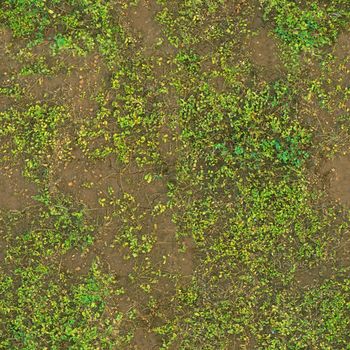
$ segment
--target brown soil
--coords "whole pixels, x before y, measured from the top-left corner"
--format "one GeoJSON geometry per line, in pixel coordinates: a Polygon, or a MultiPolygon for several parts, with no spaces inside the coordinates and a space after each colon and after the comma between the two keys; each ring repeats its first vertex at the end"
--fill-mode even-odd
{"type": "MultiPolygon", "coordinates": [[[[3,166],[0,169],[0,212],[15,211],[22,211],[35,204],[34,200],[32,198],[36,193],[36,187],[22,176],[20,169],[14,169],[3,166]]],[[[0,266],[2,266],[6,254],[7,244],[5,237],[5,232],[0,228],[0,266]]]]}
{"type": "Polygon", "coordinates": [[[257,66],[261,68],[261,74],[264,79],[271,81],[277,78],[281,73],[281,62],[278,54],[278,50],[276,42],[272,35],[267,28],[261,27],[257,34],[253,34],[248,43],[248,49],[250,53],[250,57],[253,63],[257,66]]]}
{"type": "Polygon", "coordinates": [[[7,77],[11,74],[12,70],[18,67],[18,64],[9,53],[9,50],[12,44],[12,35],[10,29],[0,28],[0,80],[2,83],[2,79],[7,79],[7,77]]]}
{"type": "Polygon", "coordinates": [[[323,265],[325,266],[320,266],[310,269],[306,269],[300,270],[295,273],[295,280],[299,288],[308,288],[312,287],[329,278],[332,276],[332,270],[331,266],[323,265]]]}
{"type": "Polygon", "coordinates": [[[337,116],[344,114],[348,114],[350,111],[350,98],[344,98],[344,90],[348,88],[350,84],[350,58],[349,54],[350,50],[350,31],[345,31],[340,34],[333,48],[332,53],[334,56],[334,60],[331,65],[329,74],[328,79],[328,83],[326,86],[326,91],[329,92],[333,99],[329,102],[337,116]],[[342,99],[338,101],[338,95],[342,96],[342,99]]]}
{"type": "Polygon", "coordinates": [[[161,31],[160,27],[156,21],[155,17],[159,9],[159,7],[155,1],[144,0],[140,0],[136,6],[130,6],[127,11],[125,15],[127,19],[129,27],[132,31],[137,33],[140,37],[143,45],[146,49],[146,53],[152,52],[157,44],[159,39],[161,35],[161,31]]]}
{"type": "Polygon", "coordinates": [[[160,341],[157,336],[150,332],[146,329],[142,328],[140,328],[135,331],[135,335],[134,342],[132,349],[137,350],[146,350],[159,349],[160,343],[160,341]]]}
{"type": "Polygon", "coordinates": [[[334,132],[334,127],[335,129],[336,125],[335,115],[334,115],[326,110],[315,103],[310,103],[309,105],[309,109],[308,118],[310,118],[310,125],[317,128],[322,131],[323,134],[326,134],[330,132],[334,132]]]}
{"type": "MultiPolygon", "coordinates": [[[[133,296],[128,277],[137,266],[143,266],[143,255],[136,259],[125,260],[124,257],[128,251],[114,243],[119,225],[118,217],[111,217],[111,209],[108,205],[103,208],[99,203],[99,198],[107,198],[108,188],[113,188],[115,198],[121,198],[124,192],[132,195],[142,211],[150,211],[156,203],[167,203],[167,176],[148,183],[143,179],[146,172],[141,170],[135,165],[129,165],[125,167],[118,167],[116,161],[112,158],[99,161],[89,162],[78,149],[72,151],[71,159],[57,169],[53,188],[70,195],[77,201],[86,205],[88,215],[100,224],[95,236],[95,241],[88,251],[83,253],[76,251],[68,252],[61,261],[62,268],[73,274],[86,274],[94,258],[98,257],[107,270],[118,278],[124,280],[125,286],[133,296]]],[[[179,243],[176,238],[176,227],[172,221],[172,213],[167,209],[163,214],[153,217],[148,215],[146,220],[141,223],[143,227],[142,233],[153,233],[156,239],[155,245],[152,250],[150,258],[153,266],[159,267],[163,272],[178,275],[183,284],[189,281],[194,269],[195,246],[192,240],[188,239],[179,243]],[[184,252],[179,252],[183,242],[184,252]]],[[[159,291],[159,299],[164,298],[166,294],[174,294],[174,285],[163,283],[159,291]]]]}
{"type": "MultiPolygon", "coordinates": [[[[17,71],[19,65],[10,55],[8,52],[9,47],[11,46],[12,36],[10,30],[5,29],[0,27],[0,87],[10,87],[13,83],[10,78],[15,71],[17,71]]],[[[5,110],[9,108],[13,105],[14,99],[10,97],[0,94],[0,112],[5,110]]]]}
{"type": "MultiPolygon", "coordinates": [[[[349,56],[350,48],[350,32],[347,32],[347,35],[340,38],[341,40],[340,44],[341,48],[336,47],[336,56],[335,65],[339,68],[339,72],[336,72],[332,78],[333,81],[336,82],[335,86],[329,88],[331,89],[340,88],[343,94],[344,90],[348,89],[350,85],[350,54],[349,56]]],[[[335,112],[339,115],[344,114],[348,114],[350,111],[350,100],[347,96],[346,100],[339,104],[338,104],[337,108],[335,112]]]]}
{"type": "Polygon", "coordinates": [[[346,236],[346,237],[343,238],[336,250],[336,253],[337,265],[341,267],[349,267],[350,265],[350,235],[348,232],[346,236]]]}
{"type": "Polygon", "coordinates": [[[334,159],[325,162],[321,169],[320,174],[324,178],[325,182],[325,186],[328,191],[330,195],[333,199],[341,204],[348,206],[350,205],[350,156],[339,156],[334,159]]]}
{"type": "Polygon", "coordinates": [[[338,37],[333,50],[334,54],[338,60],[340,60],[349,59],[350,45],[350,32],[348,31],[343,31],[338,37]]]}
{"type": "Polygon", "coordinates": [[[30,182],[23,177],[20,170],[18,169],[7,168],[2,165],[2,169],[0,169],[0,210],[22,210],[35,203],[31,197],[36,194],[36,187],[30,182]]]}
{"type": "MultiPolygon", "coordinates": [[[[111,207],[101,208],[98,203],[98,199],[106,196],[108,187],[113,187],[115,198],[120,198],[124,192],[134,196],[137,204],[143,212],[151,210],[156,203],[166,203],[168,199],[167,194],[167,176],[148,183],[143,179],[147,170],[141,170],[136,165],[130,164],[125,167],[117,166],[116,161],[112,158],[102,161],[88,162],[79,150],[73,150],[71,159],[56,172],[56,186],[58,190],[73,196],[75,200],[85,204],[91,217],[95,217],[99,223],[93,245],[84,253],[75,250],[68,253],[61,259],[61,268],[75,276],[87,274],[93,261],[97,257],[107,271],[116,277],[118,282],[127,292],[124,299],[120,298],[116,301],[124,311],[136,306],[139,311],[139,319],[146,323],[137,328],[130,349],[148,350],[161,348],[159,337],[148,330],[158,325],[157,319],[152,310],[148,310],[147,304],[149,297],[130,276],[135,275],[142,280],[144,274],[152,276],[158,268],[164,275],[169,273],[178,277],[178,282],[184,284],[189,282],[195,267],[195,248],[193,240],[187,239],[179,243],[176,238],[177,229],[172,220],[172,211],[166,210],[163,214],[153,217],[148,215],[143,223],[143,233],[153,232],[157,240],[148,258],[151,264],[152,268],[148,271],[146,256],[141,255],[135,259],[124,259],[128,249],[120,247],[114,243],[119,224],[118,217],[106,220],[105,217],[110,216],[111,207]],[[83,183],[93,183],[91,188],[84,187],[83,183]],[[183,252],[179,252],[183,242],[185,248],[183,252]]],[[[169,306],[176,290],[174,280],[165,276],[156,278],[158,282],[152,286],[152,295],[159,304],[171,313],[169,306]]]]}
{"type": "MultiPolygon", "coordinates": [[[[98,257],[107,271],[115,275],[120,283],[127,291],[127,299],[121,304],[126,312],[134,300],[146,305],[147,299],[145,293],[130,283],[130,274],[141,270],[145,262],[144,258],[125,260],[126,249],[113,244],[119,223],[118,218],[108,219],[112,208],[100,206],[99,199],[107,197],[108,189],[112,187],[116,198],[120,198],[124,192],[134,195],[137,204],[145,211],[150,210],[157,202],[165,204],[167,200],[167,181],[172,180],[176,161],[175,144],[170,140],[163,142],[163,135],[173,133],[164,126],[161,131],[161,156],[164,161],[164,176],[148,184],[144,179],[146,169],[141,170],[134,163],[122,168],[113,156],[103,160],[89,161],[79,149],[73,149],[69,160],[56,164],[52,177],[51,190],[61,192],[72,196],[74,200],[86,206],[88,215],[97,225],[94,244],[85,251],[72,250],[60,258],[60,268],[75,276],[87,274],[94,259],[98,257]]],[[[98,54],[92,54],[85,57],[74,57],[63,54],[56,61],[50,62],[54,67],[59,60],[69,70],[62,70],[50,76],[35,75],[17,78],[29,94],[26,100],[65,104],[77,123],[97,111],[97,104],[90,98],[110,83],[109,71],[98,54]]],[[[151,262],[165,274],[169,273],[178,276],[178,283],[188,283],[196,269],[197,263],[195,242],[189,238],[178,240],[176,236],[177,228],[172,221],[172,212],[168,208],[164,213],[142,223],[144,232],[153,232],[156,238],[156,242],[150,256],[151,262]]],[[[277,79],[282,73],[282,64],[279,57],[277,41],[263,24],[262,15],[258,10],[248,28],[258,33],[252,35],[246,44],[252,62],[263,79],[269,81],[277,79]]],[[[138,34],[146,54],[153,53],[162,34],[155,17],[159,8],[155,1],[140,0],[137,6],[130,6],[125,14],[130,30],[138,34]]],[[[18,169],[0,169],[0,210],[21,210],[33,204],[31,197],[36,191],[36,187],[25,180],[18,169]]],[[[332,199],[347,207],[350,206],[350,156],[339,156],[332,160],[325,161],[318,174],[332,199]]],[[[0,84],[8,84],[7,77],[19,68],[18,63],[7,55],[7,46],[11,44],[12,37],[9,31],[0,29],[0,84]]],[[[334,117],[318,106],[309,104],[305,107],[309,112],[309,125],[318,124],[323,133],[331,132],[334,127],[334,117]]],[[[296,281],[301,288],[307,287],[314,282],[331,276],[331,270],[327,265],[310,270],[301,270],[296,273],[296,281]]],[[[132,349],[148,350],[160,348],[158,337],[141,327],[136,330],[132,349]]],[[[174,294],[174,282],[164,278],[160,279],[153,295],[163,303],[167,303],[171,314],[171,299],[174,294]]],[[[350,40],[348,31],[340,35],[333,51],[338,63],[347,59],[350,51],[350,40]]],[[[342,241],[337,249],[337,258],[342,266],[350,266],[350,237],[342,241]]],[[[0,111],[14,103],[11,98],[0,96],[0,111]]],[[[4,259],[5,244],[0,235],[0,262],[4,259]]],[[[233,339],[230,349],[244,348],[242,343],[233,339]]],[[[153,324],[157,322],[145,311],[141,315],[153,324]]],[[[223,89],[223,80],[217,80],[217,91],[223,89]]],[[[48,47],[44,45],[36,54],[45,54],[48,47]]],[[[172,99],[169,103],[171,109],[176,104],[172,99]]],[[[252,350],[254,345],[249,344],[245,348],[252,350]]],[[[348,83],[346,75],[341,81],[348,83]]]]}
{"type": "Polygon", "coordinates": [[[254,3],[253,8],[254,8],[251,20],[247,25],[248,25],[248,29],[255,31],[259,30],[260,28],[264,26],[263,15],[260,5],[258,2],[259,1],[254,1],[254,3]]]}
{"type": "Polygon", "coordinates": [[[0,272],[2,267],[3,266],[5,261],[6,251],[7,247],[6,240],[2,238],[3,233],[0,229],[0,272]]]}
{"type": "Polygon", "coordinates": [[[88,251],[83,253],[77,250],[73,250],[60,257],[59,265],[61,269],[65,271],[69,274],[76,275],[86,275],[89,271],[92,264],[94,260],[94,256],[88,251]]]}
{"type": "Polygon", "coordinates": [[[178,250],[178,246],[176,244],[172,255],[170,255],[168,260],[169,264],[169,272],[178,274],[183,277],[187,279],[191,278],[194,271],[195,249],[195,244],[191,238],[186,238],[183,243],[184,249],[181,251],[178,250]]]}
{"type": "Polygon", "coordinates": [[[115,162],[111,157],[105,160],[93,161],[87,160],[79,149],[74,149],[71,154],[71,159],[67,161],[56,169],[52,186],[57,188],[58,190],[70,195],[77,201],[82,203],[87,206],[92,215],[95,213],[103,216],[104,211],[99,202],[99,198],[103,198],[107,195],[107,191],[109,187],[113,188],[116,191],[120,191],[119,176],[119,172],[115,166],[115,162]]]}
{"type": "Polygon", "coordinates": [[[36,74],[24,77],[20,77],[20,81],[27,89],[30,95],[31,100],[42,100],[54,103],[64,102],[65,103],[75,120],[83,119],[88,115],[92,115],[97,109],[97,103],[90,98],[94,96],[108,83],[109,77],[109,72],[101,57],[97,54],[90,54],[85,57],[75,57],[62,53],[59,58],[51,63],[54,68],[58,63],[63,67],[56,73],[46,76],[36,74]]]}

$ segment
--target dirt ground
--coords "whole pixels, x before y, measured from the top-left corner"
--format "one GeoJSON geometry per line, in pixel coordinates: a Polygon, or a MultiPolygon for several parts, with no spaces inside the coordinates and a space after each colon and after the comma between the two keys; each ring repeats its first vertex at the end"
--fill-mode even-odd
{"type": "MultiPolygon", "coordinates": [[[[15,82],[23,88],[24,94],[22,98],[0,95],[0,113],[14,106],[22,108],[29,103],[44,103],[50,106],[58,103],[65,106],[70,117],[65,133],[61,134],[51,156],[52,161],[48,186],[52,194],[62,193],[86,208],[86,215],[96,228],[93,242],[86,250],[73,249],[58,257],[60,269],[75,279],[87,275],[97,256],[106,272],[114,276],[127,293],[116,298],[123,312],[129,311],[137,301],[138,318],[141,323],[137,325],[130,349],[149,350],[162,348],[162,339],[152,331],[160,321],[149,306],[154,299],[164,304],[156,307],[165,309],[164,314],[172,314],[171,306],[175,296],[175,289],[189,286],[194,275],[201,263],[199,250],[193,238],[178,236],[178,228],[174,222],[175,209],[166,203],[171,201],[169,185],[176,180],[178,144],[173,133],[182,132],[164,122],[159,129],[159,145],[163,174],[150,182],[145,180],[148,173],[154,170],[152,166],[140,169],[135,158],[127,164],[122,164],[113,153],[102,159],[94,159],[86,154],[76,145],[78,137],[76,132],[88,118],[93,117],[100,108],[95,96],[111,88],[113,75],[99,53],[93,52],[81,57],[65,53],[57,57],[50,57],[50,45],[45,42],[34,50],[32,59],[43,57],[52,74],[44,75],[39,73],[26,76],[19,74],[24,65],[16,58],[17,44],[20,48],[22,43],[13,38],[9,29],[0,29],[0,87],[5,87],[15,82]],[[118,245],[116,239],[123,224],[122,210],[115,215],[117,205],[108,203],[111,190],[116,198],[122,198],[125,193],[133,197],[140,235],[154,238],[154,246],[150,254],[140,254],[134,258],[125,258],[129,251],[128,245],[118,245]],[[158,282],[150,287],[153,294],[145,294],[136,282],[146,280],[150,276],[158,282]],[[168,208],[159,214],[151,214],[157,204],[168,208]]],[[[123,20],[126,27],[137,39],[137,45],[145,56],[165,60],[153,67],[155,76],[167,79],[178,49],[174,49],[168,42],[156,17],[161,7],[154,1],[140,0],[137,6],[129,6],[125,11],[123,20]]],[[[281,43],[262,19],[262,12],[258,9],[248,26],[251,31],[245,41],[241,43],[255,79],[268,84],[282,79],[286,72],[281,56],[281,43]]],[[[349,143],[344,142],[341,151],[329,160],[324,154],[317,154],[308,169],[315,188],[323,190],[326,200],[348,209],[350,205],[350,156],[348,152],[349,143]]],[[[32,183],[23,176],[22,163],[0,165],[0,212],[24,212],[36,204],[33,198],[40,190],[40,185],[32,183]]],[[[309,101],[301,101],[298,107],[308,112],[304,120],[307,125],[316,125],[322,141],[337,129],[337,116],[349,112],[349,103],[331,111],[309,101]]],[[[295,277],[297,287],[305,290],[333,276],[334,266],[326,265],[297,271],[295,277]]],[[[342,32],[332,48],[337,66],[348,59],[350,47],[350,32],[342,32]]],[[[335,248],[334,260],[339,267],[350,267],[350,238],[345,236],[335,248]]],[[[254,339],[246,335],[245,342],[234,337],[227,350],[258,349],[254,339]]],[[[349,86],[350,75],[337,75],[329,77],[338,80],[341,86],[349,86]]],[[[167,113],[170,114],[176,104],[176,97],[166,96],[167,113]]],[[[5,262],[6,240],[0,237],[0,261],[5,262]]],[[[217,77],[217,91],[224,91],[226,87],[224,78],[217,77]]],[[[100,122],[103,127],[110,123],[111,117],[100,122]]],[[[345,71],[350,72],[349,59],[345,64],[345,71]]],[[[244,1],[239,3],[237,8],[244,8],[244,1]]],[[[208,69],[215,64],[210,62],[204,69],[208,69]]]]}

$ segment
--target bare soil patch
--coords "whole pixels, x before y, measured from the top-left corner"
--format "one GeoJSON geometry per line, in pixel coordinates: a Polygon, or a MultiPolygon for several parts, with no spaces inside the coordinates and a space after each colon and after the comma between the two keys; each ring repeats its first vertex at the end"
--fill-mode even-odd
{"type": "Polygon", "coordinates": [[[59,265],[61,269],[74,276],[82,275],[86,275],[89,271],[95,256],[89,252],[90,251],[83,253],[75,249],[71,251],[60,257],[59,265]]]}
{"type": "Polygon", "coordinates": [[[346,268],[350,266],[350,234],[348,233],[346,237],[342,240],[337,248],[337,264],[342,268],[346,268]]]}
{"type": "MultiPolygon", "coordinates": [[[[61,192],[71,195],[75,200],[86,205],[88,215],[96,219],[99,224],[98,232],[96,232],[94,244],[90,248],[87,254],[81,255],[77,252],[72,252],[62,260],[62,264],[66,269],[83,273],[91,264],[92,258],[98,256],[108,270],[120,277],[126,277],[133,269],[136,261],[123,259],[127,252],[126,248],[120,247],[114,243],[120,223],[117,217],[111,217],[111,207],[107,204],[105,208],[100,205],[100,199],[108,197],[108,189],[113,189],[115,198],[121,198],[125,192],[133,196],[141,211],[150,212],[157,203],[167,204],[167,176],[154,180],[150,183],[145,182],[144,177],[146,172],[133,165],[122,168],[117,166],[116,160],[111,157],[104,160],[88,161],[79,149],[72,150],[71,159],[57,169],[54,177],[55,181],[52,186],[57,188],[61,192]]],[[[172,222],[172,212],[167,210],[162,214],[155,216],[149,215],[141,222],[142,226],[141,234],[153,233],[156,239],[155,245],[152,250],[151,259],[155,266],[162,266],[162,270],[179,275],[186,279],[191,276],[194,269],[195,246],[193,241],[189,239],[179,242],[176,237],[177,226],[172,222]],[[183,247],[183,253],[179,249],[183,247]]]]}
{"type": "Polygon", "coordinates": [[[6,168],[2,165],[2,167],[0,170],[0,209],[7,211],[8,210],[22,210],[28,206],[33,204],[34,200],[31,198],[36,192],[36,188],[34,184],[30,182],[22,176],[20,169],[6,168]]]}
{"type": "Polygon", "coordinates": [[[155,17],[159,9],[158,5],[155,1],[143,0],[139,0],[137,7],[131,6],[129,7],[126,13],[127,20],[130,28],[134,31],[140,35],[143,45],[146,49],[146,53],[152,52],[156,45],[161,34],[161,29],[156,21],[155,17]]]}
{"type": "Polygon", "coordinates": [[[331,277],[332,275],[332,270],[331,266],[325,265],[321,266],[319,266],[309,269],[305,269],[297,271],[295,275],[295,280],[299,288],[309,288],[314,286],[321,281],[322,281],[331,277]]]}
{"type": "Polygon", "coordinates": [[[12,44],[12,35],[10,30],[8,29],[2,28],[0,27],[0,78],[0,82],[2,82],[2,79],[7,78],[7,77],[14,68],[18,67],[17,63],[9,53],[10,51],[10,47],[12,44]]]}
{"type": "Polygon", "coordinates": [[[143,328],[138,328],[135,332],[133,344],[133,350],[148,350],[159,349],[159,347],[161,343],[157,336],[153,333],[148,330],[143,328]]]}
{"type": "Polygon", "coordinates": [[[348,31],[344,31],[339,35],[337,40],[334,46],[334,50],[333,51],[338,60],[342,60],[347,59],[349,58],[350,46],[350,32],[348,31]]]}
{"type": "Polygon", "coordinates": [[[258,1],[255,1],[253,7],[254,9],[253,14],[250,21],[248,23],[248,28],[253,31],[257,31],[258,30],[262,27],[264,26],[263,15],[263,13],[259,4],[258,5],[258,1]]]}
{"type": "MultiPolygon", "coordinates": [[[[11,45],[12,39],[12,35],[10,30],[0,27],[0,88],[9,88],[14,83],[11,79],[12,74],[18,70],[19,64],[11,56],[8,51],[11,45]]],[[[9,108],[13,104],[14,98],[0,94],[0,112],[5,110],[9,108]]]]}
{"type": "Polygon", "coordinates": [[[328,86],[328,90],[336,96],[336,100],[331,102],[336,105],[336,111],[337,115],[345,114],[350,112],[350,99],[345,97],[342,98],[342,101],[337,102],[337,95],[343,96],[345,90],[347,90],[350,84],[350,54],[349,56],[350,48],[350,31],[346,31],[341,33],[338,38],[333,48],[333,53],[335,58],[333,66],[335,68],[330,77],[333,83],[332,85],[328,86]]]}
{"type": "Polygon", "coordinates": [[[320,174],[325,180],[325,185],[330,195],[333,199],[341,204],[348,206],[350,205],[350,156],[346,155],[347,156],[339,156],[329,161],[325,162],[321,169],[320,174]]]}
{"type": "Polygon", "coordinates": [[[31,98],[35,100],[42,100],[51,101],[54,103],[64,103],[69,109],[75,119],[83,118],[94,113],[97,109],[97,103],[90,98],[94,96],[108,83],[109,76],[109,72],[105,64],[99,55],[95,53],[84,57],[75,57],[62,54],[57,61],[52,62],[53,67],[60,63],[64,68],[55,74],[45,76],[37,74],[26,77],[22,77],[21,80],[31,95],[31,98]]]}
{"type": "Polygon", "coordinates": [[[250,57],[253,63],[257,66],[261,68],[262,77],[269,81],[276,79],[280,75],[281,67],[281,62],[278,53],[278,48],[276,42],[267,28],[261,27],[257,34],[251,37],[248,43],[248,48],[251,54],[250,57]]]}
{"type": "Polygon", "coordinates": [[[318,102],[319,101],[310,100],[312,101],[301,101],[300,106],[300,113],[303,117],[303,122],[305,122],[313,129],[318,130],[316,137],[320,137],[320,143],[328,134],[333,133],[336,127],[336,114],[329,112],[326,108],[322,108],[318,102]]]}
{"type": "Polygon", "coordinates": [[[72,151],[70,160],[58,167],[54,176],[54,182],[52,185],[57,187],[59,190],[72,196],[77,201],[84,204],[93,212],[102,215],[104,211],[99,204],[99,198],[106,195],[109,187],[110,187],[117,191],[120,191],[120,185],[118,182],[118,176],[119,172],[115,166],[115,161],[111,158],[104,160],[89,161],[77,147],[72,151]]]}

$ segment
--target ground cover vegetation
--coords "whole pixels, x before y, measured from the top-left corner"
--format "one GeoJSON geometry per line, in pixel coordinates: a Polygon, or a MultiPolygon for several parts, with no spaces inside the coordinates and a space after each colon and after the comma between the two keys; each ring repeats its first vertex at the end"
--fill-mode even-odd
{"type": "Polygon", "coordinates": [[[3,0],[0,4],[0,349],[116,349],[249,350],[350,349],[350,186],[350,3],[346,0],[323,1],[259,0],[3,0]]]}

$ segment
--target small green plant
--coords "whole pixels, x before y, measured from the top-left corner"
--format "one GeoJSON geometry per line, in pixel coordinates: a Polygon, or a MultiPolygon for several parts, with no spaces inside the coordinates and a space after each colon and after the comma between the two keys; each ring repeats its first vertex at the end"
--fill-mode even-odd
{"type": "Polygon", "coordinates": [[[3,74],[0,90],[0,336],[0,349],[40,349],[105,350],[142,348],[191,350],[264,349],[273,350],[348,349],[350,320],[348,240],[350,210],[334,201],[338,181],[347,174],[334,170],[335,177],[322,174],[334,164],[327,161],[336,153],[346,168],[349,134],[348,27],[350,15],[349,0],[320,1],[260,0],[260,9],[256,1],[196,0],[177,1],[99,0],[0,0],[0,79],[3,74]],[[254,52],[247,50],[254,31],[260,32],[262,41],[254,52]],[[257,55],[268,64],[259,67],[250,55],[257,55]]]}
{"type": "Polygon", "coordinates": [[[74,283],[63,273],[57,270],[57,266],[49,266],[41,264],[24,268],[19,268],[10,277],[1,270],[0,279],[0,287],[2,294],[2,299],[0,303],[0,315],[4,321],[0,330],[0,346],[5,349],[16,347],[22,347],[27,349],[44,348],[58,349],[64,347],[68,347],[72,349],[88,349],[121,347],[129,343],[130,336],[118,335],[117,331],[124,317],[122,313],[114,311],[111,319],[105,317],[109,299],[114,296],[114,290],[117,284],[111,277],[101,272],[99,264],[94,262],[87,277],[81,278],[74,283]]]}
{"type": "Polygon", "coordinates": [[[0,139],[1,143],[0,148],[1,152],[0,161],[5,162],[24,162],[24,175],[32,179],[38,181],[44,177],[48,170],[47,162],[49,158],[55,150],[58,140],[58,135],[59,127],[62,126],[67,116],[62,107],[54,107],[50,108],[45,105],[34,105],[29,107],[24,111],[20,111],[13,108],[5,112],[0,112],[0,139]]]}
{"type": "Polygon", "coordinates": [[[23,91],[20,85],[18,84],[13,84],[12,86],[8,87],[0,87],[0,95],[2,95],[18,99],[23,96],[23,91]]]}
{"type": "Polygon", "coordinates": [[[86,249],[93,241],[94,226],[89,223],[84,212],[84,208],[74,205],[70,198],[59,195],[52,196],[46,190],[33,198],[40,204],[27,218],[22,214],[17,215],[14,225],[10,225],[6,234],[11,243],[11,247],[7,251],[7,259],[18,261],[22,256],[26,257],[26,264],[39,258],[46,258],[58,254],[62,254],[73,248],[86,249]],[[26,219],[28,224],[23,224],[26,219]]]}
{"type": "Polygon", "coordinates": [[[140,206],[132,195],[128,193],[123,194],[122,198],[114,198],[114,191],[110,188],[109,198],[100,199],[100,204],[104,206],[108,205],[113,207],[112,216],[118,218],[119,223],[119,227],[115,236],[115,243],[119,244],[123,247],[127,248],[128,252],[125,257],[128,259],[132,257],[136,258],[140,255],[150,253],[157,238],[151,232],[147,232],[143,226],[142,222],[146,215],[147,214],[140,209],[140,206]]]}
{"type": "Polygon", "coordinates": [[[339,4],[333,4],[330,6],[326,6],[320,2],[312,2],[307,6],[303,7],[292,1],[286,0],[280,1],[260,0],[265,8],[265,16],[272,16],[275,22],[275,33],[285,42],[291,46],[294,51],[305,51],[331,44],[337,36],[340,28],[346,23],[346,18],[350,15],[343,6],[343,2],[339,0],[339,4]]]}

